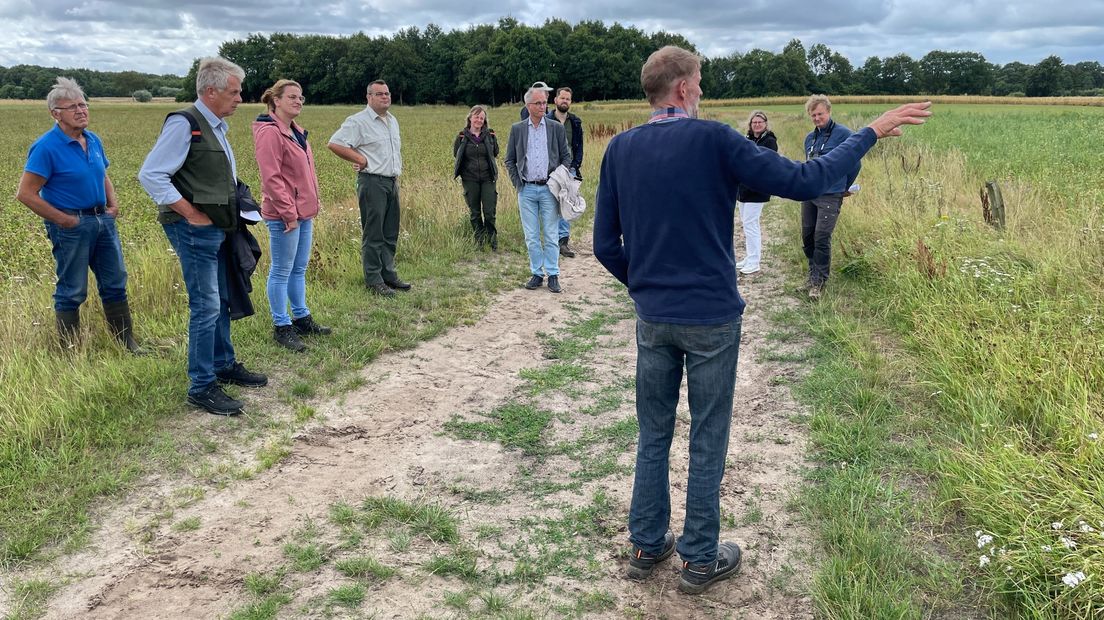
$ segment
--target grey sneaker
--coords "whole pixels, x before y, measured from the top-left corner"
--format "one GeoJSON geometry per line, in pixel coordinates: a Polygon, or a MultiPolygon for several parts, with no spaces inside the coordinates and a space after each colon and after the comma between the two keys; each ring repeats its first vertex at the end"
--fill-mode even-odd
{"type": "Polygon", "coordinates": [[[723,542],[718,547],[716,561],[706,565],[694,565],[684,562],[679,583],[679,590],[688,594],[699,594],[703,592],[714,583],[727,579],[738,573],[741,565],[742,554],[738,544],[731,542],[723,542]]]}
{"type": "Polygon", "coordinates": [[[644,551],[634,545],[629,562],[627,577],[634,579],[644,579],[650,576],[658,564],[666,560],[673,554],[675,547],[675,539],[673,533],[669,530],[665,535],[663,549],[657,554],[651,554],[644,551]]]}
{"type": "Polygon", "coordinates": [[[819,300],[823,294],[824,288],[824,284],[813,284],[808,290],[808,296],[810,300],[815,301],[819,300]]]}

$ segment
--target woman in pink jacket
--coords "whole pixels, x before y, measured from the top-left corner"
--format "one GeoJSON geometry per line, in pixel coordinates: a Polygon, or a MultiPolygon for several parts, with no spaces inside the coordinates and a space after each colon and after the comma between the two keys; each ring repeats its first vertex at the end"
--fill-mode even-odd
{"type": "Polygon", "coordinates": [[[292,80],[280,79],[262,95],[262,101],[268,105],[268,112],[257,117],[252,127],[256,156],[262,180],[263,199],[261,213],[269,230],[271,265],[267,282],[267,292],[274,325],[274,340],[282,346],[297,352],[306,350],[300,336],[330,333],[330,328],[319,325],[312,318],[306,302],[305,275],[311,252],[313,220],[320,208],[319,189],[312,150],[307,140],[307,132],[293,120],[301,113],[304,101],[301,85],[292,80]],[[290,317],[287,311],[289,303],[291,310],[290,317]]]}

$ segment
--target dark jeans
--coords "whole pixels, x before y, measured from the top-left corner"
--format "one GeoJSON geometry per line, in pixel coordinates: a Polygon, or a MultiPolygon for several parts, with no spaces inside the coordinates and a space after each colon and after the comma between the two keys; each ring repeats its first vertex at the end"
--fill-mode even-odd
{"type": "Polygon", "coordinates": [[[227,255],[222,246],[226,234],[216,226],[194,226],[182,219],[175,222],[163,224],[163,228],[180,261],[189,304],[188,347],[188,374],[191,384],[188,392],[193,395],[202,393],[216,381],[216,371],[227,368],[235,363],[235,353],[230,338],[229,294],[227,284],[227,255]]]}
{"type": "Polygon", "coordinates": [[[102,303],[107,304],[127,300],[126,289],[127,277],[114,217],[105,214],[97,215],[79,215],[79,225],[66,229],[46,220],[45,229],[52,246],[52,253],[55,260],[57,281],[54,296],[54,309],[60,312],[76,310],[87,299],[89,267],[95,275],[97,287],[102,303]]]}
{"type": "Polygon", "coordinates": [[[496,207],[497,203],[497,193],[495,181],[462,181],[465,201],[469,209],[470,220],[476,242],[481,246],[485,243],[489,243],[493,247],[497,248],[496,207]]]}
{"type": "Polygon", "coordinates": [[[809,281],[815,284],[823,284],[829,278],[831,259],[831,237],[840,214],[843,198],[839,195],[824,195],[809,201],[802,202],[802,231],[803,249],[809,265],[809,281]]]}
{"type": "Polygon", "coordinates": [[[720,524],[719,492],[726,461],[742,319],[719,325],[683,325],[637,320],[637,338],[636,405],[639,429],[635,476],[629,518],[630,541],[648,553],[657,553],[662,550],[664,537],[670,522],[669,453],[675,426],[675,417],[684,365],[686,370],[691,421],[689,469],[683,532],[676,547],[682,559],[693,564],[708,564],[716,558],[720,524]]]}
{"type": "Polygon", "coordinates": [[[394,261],[400,227],[399,188],[397,178],[386,177],[361,172],[357,177],[357,191],[362,229],[362,238],[361,249],[363,271],[366,285],[372,285],[387,281],[394,282],[399,280],[394,261]]]}

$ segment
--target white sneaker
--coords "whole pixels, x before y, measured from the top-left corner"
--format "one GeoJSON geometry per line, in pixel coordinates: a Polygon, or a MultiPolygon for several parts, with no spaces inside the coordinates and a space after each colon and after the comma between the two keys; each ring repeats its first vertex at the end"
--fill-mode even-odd
{"type": "Polygon", "coordinates": [[[737,262],[735,266],[737,269],[741,269],[745,266],[746,262],[746,259],[737,262]]]}
{"type": "Polygon", "coordinates": [[[740,269],[740,273],[747,275],[758,273],[761,269],[757,266],[744,266],[740,269]]]}

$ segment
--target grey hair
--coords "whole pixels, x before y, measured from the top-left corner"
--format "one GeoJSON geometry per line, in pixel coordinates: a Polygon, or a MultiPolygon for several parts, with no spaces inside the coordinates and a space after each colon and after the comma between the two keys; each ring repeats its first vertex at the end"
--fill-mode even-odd
{"type": "Polygon", "coordinates": [[[60,100],[68,100],[79,101],[85,99],[84,92],[77,82],[71,78],[58,76],[54,85],[48,94],[46,101],[48,109],[52,111],[60,100]]]}
{"type": "Polygon", "coordinates": [[[747,125],[748,136],[752,135],[751,123],[756,118],[760,118],[765,122],[765,126],[764,134],[772,130],[767,114],[761,110],[753,110],[748,118],[747,125]]]}
{"type": "Polygon", "coordinates": [[[541,88],[529,88],[523,97],[523,101],[527,104],[532,103],[532,97],[533,93],[538,92],[548,92],[541,88]]]}
{"type": "Polygon", "coordinates": [[[200,60],[196,78],[196,91],[197,97],[202,97],[208,87],[211,87],[218,91],[226,90],[228,84],[228,80],[231,76],[236,77],[242,82],[245,77],[245,72],[240,66],[222,57],[207,57],[200,60]]]}
{"type": "Polygon", "coordinates": [[[805,105],[806,113],[811,113],[817,107],[821,105],[825,105],[826,111],[831,112],[832,105],[827,95],[823,94],[813,94],[808,100],[805,105]]]}

